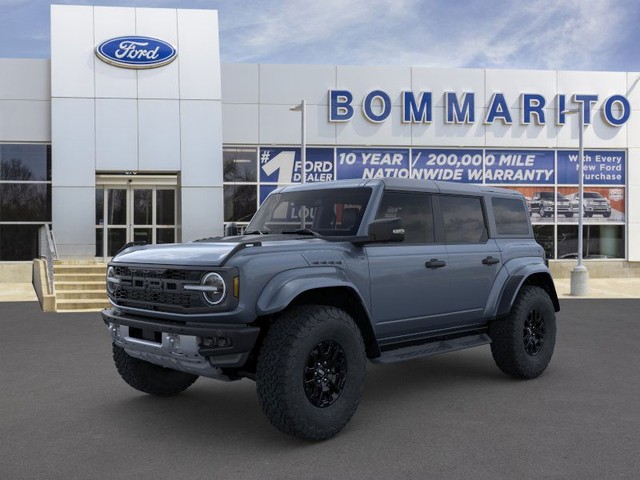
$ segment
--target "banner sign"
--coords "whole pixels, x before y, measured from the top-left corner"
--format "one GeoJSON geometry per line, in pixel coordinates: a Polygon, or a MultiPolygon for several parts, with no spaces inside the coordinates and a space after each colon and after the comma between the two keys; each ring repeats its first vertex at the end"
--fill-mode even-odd
{"type": "Polygon", "coordinates": [[[554,151],[542,150],[515,150],[511,151],[501,150],[486,150],[484,160],[485,168],[484,179],[486,184],[554,184],[554,151]]]}
{"type": "MultiPolygon", "coordinates": [[[[625,185],[625,175],[626,155],[625,151],[614,151],[586,150],[584,161],[584,183],[591,185],[625,185]]],[[[578,170],[579,166],[579,153],[577,150],[569,151],[564,151],[558,150],[557,154],[558,158],[557,170],[559,184],[579,184],[578,170]]]]}
{"type": "Polygon", "coordinates": [[[357,179],[361,178],[365,179],[384,178],[410,178],[409,172],[410,170],[409,149],[399,149],[337,148],[336,169],[337,179],[357,179]]]}
{"type": "MultiPolygon", "coordinates": [[[[297,183],[302,183],[301,148],[260,148],[259,156],[260,162],[260,181],[280,184],[297,183]]],[[[307,148],[306,152],[305,179],[306,183],[333,181],[335,178],[332,148],[307,148]]]]}
{"type": "Polygon", "coordinates": [[[482,183],[483,169],[483,154],[482,150],[437,149],[412,149],[410,178],[414,179],[423,180],[451,181],[465,183],[482,183]]]}

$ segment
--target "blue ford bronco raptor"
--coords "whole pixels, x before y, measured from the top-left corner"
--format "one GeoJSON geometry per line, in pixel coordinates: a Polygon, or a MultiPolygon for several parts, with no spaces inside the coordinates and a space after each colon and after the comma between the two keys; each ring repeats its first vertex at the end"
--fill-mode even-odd
{"type": "Polygon", "coordinates": [[[241,235],[205,239],[187,244],[131,246],[118,253],[108,265],[107,290],[112,307],[101,312],[112,338],[115,366],[125,382],[139,391],[163,397],[183,392],[201,376],[226,381],[248,378],[254,380],[262,410],[279,431],[308,440],[325,440],[341,431],[356,411],[362,394],[367,361],[385,364],[489,344],[496,364],[505,374],[524,379],[536,378],[546,369],[554,349],[559,302],[542,247],[535,243],[525,198],[517,192],[498,188],[429,181],[383,179],[342,181],[281,187],[270,194],[241,235]]]}

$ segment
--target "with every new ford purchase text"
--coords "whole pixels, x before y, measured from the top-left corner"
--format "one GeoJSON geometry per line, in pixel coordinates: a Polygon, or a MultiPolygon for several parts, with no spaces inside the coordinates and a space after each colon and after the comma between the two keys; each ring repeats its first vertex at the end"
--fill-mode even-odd
{"type": "Polygon", "coordinates": [[[245,378],[255,380],[260,405],[272,424],[282,432],[311,441],[328,439],[343,429],[357,409],[362,394],[367,359],[375,363],[390,363],[489,344],[496,364],[505,374],[524,379],[536,378],[546,369],[554,350],[559,303],[542,247],[534,241],[527,203],[519,192],[498,188],[441,182],[400,179],[343,180],[278,188],[268,196],[242,235],[204,239],[189,244],[132,246],[124,249],[108,265],[107,288],[112,307],[101,314],[113,341],[113,355],[118,372],[129,385],[142,392],[162,396],[179,394],[200,376],[229,381],[245,378]]]}

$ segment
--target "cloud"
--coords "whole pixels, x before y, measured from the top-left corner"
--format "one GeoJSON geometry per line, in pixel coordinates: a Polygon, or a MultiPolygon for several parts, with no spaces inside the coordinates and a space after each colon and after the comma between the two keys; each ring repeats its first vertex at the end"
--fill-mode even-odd
{"type": "Polygon", "coordinates": [[[347,4],[337,1],[315,2],[297,2],[289,0],[260,8],[262,3],[242,4],[242,11],[221,6],[221,41],[224,61],[307,63],[336,63],[449,67],[527,68],[538,69],[610,69],[612,53],[635,35],[629,19],[637,18],[638,8],[633,1],[596,0],[589,2],[578,0],[544,0],[525,2],[500,1],[466,2],[355,0],[347,4]]]}
{"type": "MultiPolygon", "coordinates": [[[[640,41],[640,30],[636,29],[635,20],[640,17],[640,3],[635,0],[533,0],[523,2],[508,0],[456,0],[445,2],[438,0],[329,0],[311,2],[299,0],[268,1],[258,0],[228,1],[194,0],[93,0],[95,4],[187,8],[218,8],[220,23],[221,54],[223,62],[390,65],[452,67],[606,70],[640,71],[640,60],[635,50],[640,41]]],[[[46,56],[49,50],[48,27],[49,3],[42,0],[0,0],[0,15],[5,21],[0,32],[0,56],[46,56]]],[[[87,4],[88,0],[59,0],[64,3],[87,4]]]]}

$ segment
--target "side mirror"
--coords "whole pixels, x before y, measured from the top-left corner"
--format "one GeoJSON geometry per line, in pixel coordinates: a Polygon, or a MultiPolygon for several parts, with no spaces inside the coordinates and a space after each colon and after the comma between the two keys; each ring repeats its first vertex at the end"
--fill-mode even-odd
{"type": "Polygon", "coordinates": [[[368,236],[370,237],[370,241],[375,243],[380,242],[400,242],[404,241],[405,231],[401,218],[387,218],[377,219],[370,223],[368,227],[368,236]]]}
{"type": "Polygon", "coordinates": [[[233,222],[227,225],[225,229],[225,236],[236,236],[239,234],[239,230],[237,224],[233,222]]]}

